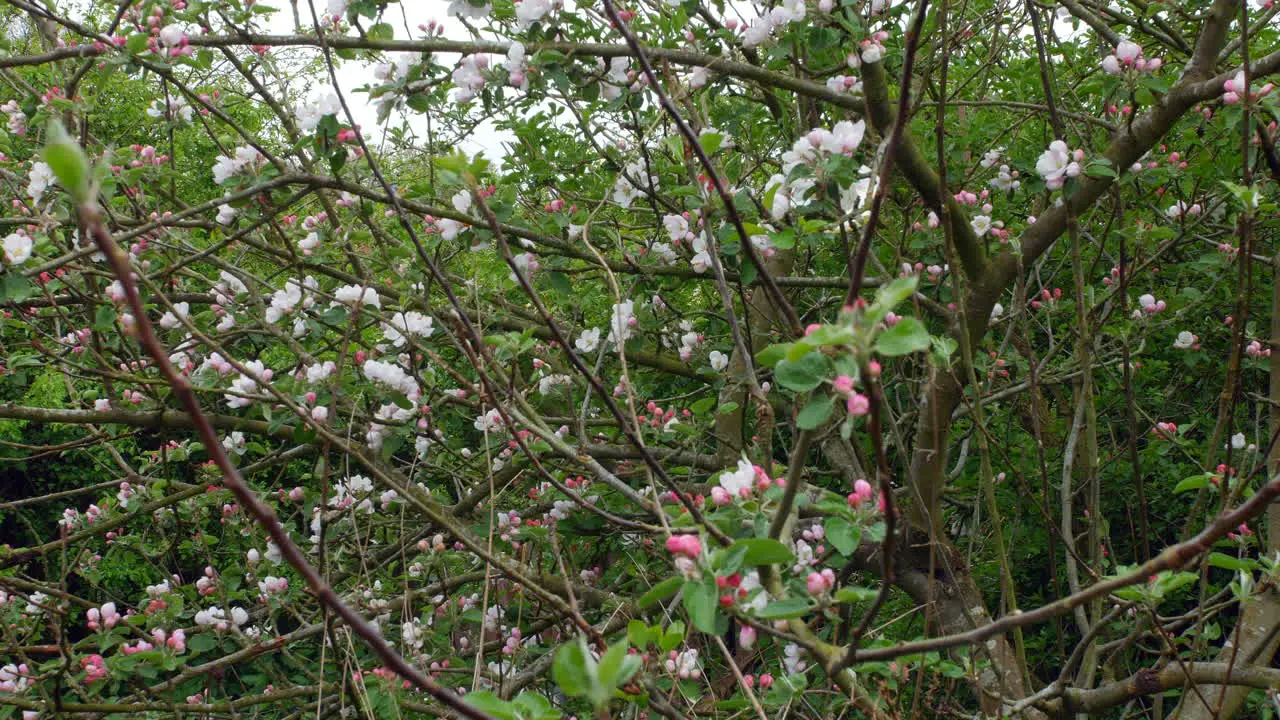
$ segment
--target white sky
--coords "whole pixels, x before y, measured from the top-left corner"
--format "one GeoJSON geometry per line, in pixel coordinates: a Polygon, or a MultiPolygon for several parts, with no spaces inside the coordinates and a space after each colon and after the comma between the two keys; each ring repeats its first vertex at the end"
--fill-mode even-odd
{"type": "MultiPolygon", "coordinates": [[[[402,0],[389,5],[383,19],[396,29],[396,39],[412,39],[405,35],[405,26],[412,30],[414,39],[423,36],[416,28],[433,20],[445,28],[444,38],[462,40],[471,39],[467,29],[447,13],[449,0],[402,0]]],[[[384,127],[377,125],[376,105],[368,100],[366,94],[354,92],[355,88],[375,84],[373,73],[375,62],[342,61],[335,70],[339,86],[365,136],[375,144],[382,139],[384,127]]],[[[511,134],[497,129],[492,122],[486,121],[460,143],[460,148],[469,154],[482,153],[499,164],[507,152],[502,143],[514,140],[511,134]]],[[[257,31],[279,35],[295,35],[293,7],[294,0],[278,0],[271,5],[278,9],[257,31]]],[[[414,111],[392,113],[387,122],[393,126],[406,121],[421,138],[426,136],[426,116],[414,111]]],[[[64,3],[63,10],[72,18],[83,19],[88,13],[88,9],[93,0],[59,0],[64,3]]],[[[309,0],[296,0],[299,18],[303,25],[303,31],[309,34],[312,28],[309,0]]],[[[321,72],[311,79],[317,95],[319,89],[331,85],[321,72]]],[[[328,8],[328,0],[311,0],[320,14],[328,8]]],[[[455,60],[457,55],[441,54],[440,61],[446,63],[455,60]]],[[[311,49],[317,56],[320,50],[311,49]]]]}
{"type": "MultiPolygon", "coordinates": [[[[447,13],[449,0],[403,0],[389,5],[383,19],[395,28],[397,39],[405,39],[405,27],[411,28],[412,37],[422,37],[417,27],[433,20],[444,26],[444,38],[459,40],[471,39],[469,31],[447,13]]],[[[374,84],[373,71],[375,62],[341,61],[337,68],[338,85],[363,132],[374,144],[382,139],[384,127],[377,125],[376,104],[368,101],[366,94],[354,92],[357,87],[374,84]]],[[[258,30],[272,34],[286,35],[295,33],[292,5],[296,1],[303,30],[309,32],[311,28],[311,16],[308,3],[313,1],[318,12],[325,12],[329,0],[277,0],[273,5],[279,9],[258,30]]],[[[460,143],[460,148],[469,154],[482,153],[499,164],[507,153],[504,143],[514,140],[510,133],[497,129],[491,121],[485,121],[460,143]]],[[[405,121],[421,138],[426,136],[427,118],[421,112],[394,112],[386,121],[394,127],[405,121]]],[[[318,74],[309,81],[314,86],[313,95],[330,84],[324,74],[318,74]]],[[[80,14],[87,0],[63,0],[71,6],[72,17],[80,14]]],[[[1054,28],[1060,35],[1080,32],[1066,23],[1054,23],[1054,28]]],[[[742,12],[741,2],[729,2],[740,14],[750,18],[754,13],[750,11],[742,12]]],[[[447,64],[457,57],[443,53],[439,60],[447,64]]],[[[318,54],[318,48],[309,51],[318,54]]],[[[291,52],[308,52],[304,49],[291,52]]]]}
{"type": "MultiPolygon", "coordinates": [[[[383,19],[396,29],[396,39],[413,39],[422,36],[416,27],[434,20],[445,28],[444,38],[467,41],[471,37],[465,27],[447,14],[448,0],[403,0],[388,6],[383,19]],[[406,25],[415,34],[410,38],[404,35],[406,25]]],[[[336,70],[339,88],[347,100],[352,112],[366,137],[375,142],[381,139],[384,128],[377,125],[376,104],[366,101],[368,95],[354,92],[355,88],[375,84],[373,74],[374,62],[342,61],[336,70]]],[[[503,144],[514,139],[511,134],[497,129],[491,121],[486,121],[459,145],[468,154],[482,153],[497,164],[507,154],[503,144]]],[[[280,9],[263,29],[272,34],[294,34],[293,15],[289,0],[278,0],[274,5],[280,9]]],[[[386,123],[395,126],[407,120],[410,127],[422,137],[426,135],[426,116],[414,111],[392,113],[386,123]]],[[[307,0],[298,0],[299,14],[305,30],[312,29],[307,0]]],[[[323,13],[328,4],[327,0],[312,0],[318,12],[323,13]]],[[[317,87],[330,85],[325,78],[317,78],[317,87]]],[[[441,62],[448,62],[457,56],[442,55],[441,62]]],[[[366,27],[371,23],[361,23],[366,27]]]]}

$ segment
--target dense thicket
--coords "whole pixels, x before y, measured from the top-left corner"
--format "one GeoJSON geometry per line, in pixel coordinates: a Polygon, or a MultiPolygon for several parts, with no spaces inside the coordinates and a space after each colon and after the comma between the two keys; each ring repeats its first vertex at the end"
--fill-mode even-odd
{"type": "Polygon", "coordinates": [[[0,53],[0,180],[8,197],[0,224],[0,718],[89,717],[1023,717],[1275,718],[1280,638],[1280,476],[1280,369],[1276,237],[1278,8],[1245,0],[830,0],[763,3],[309,0],[276,9],[254,1],[6,1],[0,53]]]}

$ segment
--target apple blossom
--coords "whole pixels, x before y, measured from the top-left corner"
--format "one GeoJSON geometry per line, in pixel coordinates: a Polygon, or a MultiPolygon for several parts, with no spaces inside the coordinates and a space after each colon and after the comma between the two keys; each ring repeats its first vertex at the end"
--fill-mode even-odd
{"type": "Polygon", "coordinates": [[[31,258],[34,244],[31,238],[23,232],[17,232],[6,236],[0,244],[2,246],[5,264],[10,266],[24,264],[31,258]]]}
{"type": "Polygon", "coordinates": [[[1055,139],[1037,161],[1037,171],[1045,181],[1048,189],[1060,189],[1068,178],[1077,176],[1081,171],[1078,160],[1063,141],[1055,139]]]}

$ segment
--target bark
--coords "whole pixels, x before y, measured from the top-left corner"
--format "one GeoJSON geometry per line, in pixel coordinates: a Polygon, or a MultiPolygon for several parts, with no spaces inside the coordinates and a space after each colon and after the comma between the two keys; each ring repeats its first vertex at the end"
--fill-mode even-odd
{"type": "MultiPolygon", "coordinates": [[[[1226,631],[1226,639],[1214,662],[1224,666],[1228,665],[1243,671],[1254,665],[1265,667],[1280,646],[1280,635],[1274,632],[1280,622],[1280,594],[1270,588],[1252,597],[1246,604],[1237,629],[1226,631]]],[[[1220,684],[1203,684],[1198,687],[1198,693],[1190,688],[1183,693],[1181,701],[1169,715],[1170,720],[1228,720],[1240,710],[1252,688],[1235,685],[1224,687],[1220,684]],[[1201,701],[1201,695],[1210,706],[1201,701]]]]}
{"type": "MultiPolygon", "coordinates": [[[[930,562],[928,538],[909,535],[907,546],[900,551],[895,561],[897,585],[916,603],[925,607],[925,614],[930,620],[930,635],[937,637],[965,632],[992,623],[992,618],[986,607],[982,591],[977,585],[963,556],[954,546],[944,540],[933,542],[934,559],[930,562]]],[[[1034,693],[1035,689],[1027,686],[1014,647],[1006,636],[1000,635],[973,649],[970,657],[989,661],[975,679],[984,715],[997,718],[1007,711],[1010,703],[1034,693]]],[[[879,556],[873,552],[857,558],[860,569],[879,570],[879,556]]],[[[1020,717],[1035,719],[1046,717],[1038,709],[1027,708],[1020,717]]]]}
{"type": "MultiPolygon", "coordinates": [[[[1067,229],[1069,221],[1094,205],[1113,184],[1113,177],[1082,177],[1062,203],[1050,206],[1021,236],[1021,254],[1006,251],[988,261],[970,244],[971,232],[963,222],[957,223],[956,243],[969,284],[964,322],[953,329],[956,334],[966,332],[971,346],[977,346],[987,331],[991,309],[1021,271],[1049,249],[1067,229]]],[[[1216,0],[1203,26],[1193,56],[1177,86],[1134,121],[1116,132],[1103,155],[1114,168],[1126,169],[1152,148],[1195,103],[1221,93],[1221,79],[1213,77],[1215,57],[1224,44],[1235,4],[1230,0],[1216,0]]],[[[953,372],[933,371],[920,399],[920,422],[911,459],[909,486],[911,497],[910,517],[919,529],[927,529],[939,557],[950,547],[943,542],[942,515],[939,500],[947,482],[946,468],[952,413],[961,399],[962,381],[953,372]]],[[[953,576],[948,594],[935,602],[939,632],[955,631],[991,622],[981,595],[966,575],[953,576]]],[[[994,671],[980,680],[985,710],[992,687],[1002,685],[1013,698],[1029,695],[1011,647],[1003,637],[987,643],[994,671]]],[[[948,196],[940,191],[938,177],[906,136],[895,157],[899,168],[927,204],[948,196]]],[[[868,114],[875,126],[883,132],[892,120],[881,70],[875,63],[864,66],[864,83],[868,114]]],[[[952,208],[953,223],[966,217],[962,210],[952,208]]],[[[1279,62],[1272,54],[1255,65],[1279,62]]],[[[923,583],[927,595],[929,579],[927,569],[923,583]]],[[[907,579],[899,577],[899,584],[907,589],[907,579]]]]}
{"type": "Polygon", "coordinates": [[[1254,689],[1268,689],[1280,683],[1280,670],[1256,667],[1230,667],[1224,663],[1200,663],[1185,666],[1174,661],[1161,669],[1144,668],[1125,680],[1109,684],[1093,690],[1070,688],[1065,691],[1061,700],[1045,704],[1057,714],[1076,712],[1091,714],[1122,704],[1134,698],[1151,695],[1182,686],[1189,679],[1194,682],[1229,682],[1232,687],[1244,692],[1254,689]]]}

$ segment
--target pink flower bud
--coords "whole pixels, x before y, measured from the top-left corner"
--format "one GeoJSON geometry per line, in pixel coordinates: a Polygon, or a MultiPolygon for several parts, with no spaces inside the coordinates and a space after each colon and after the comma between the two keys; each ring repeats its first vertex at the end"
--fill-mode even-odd
{"type": "Polygon", "coordinates": [[[849,398],[847,402],[847,410],[850,415],[855,416],[862,416],[868,414],[870,410],[870,401],[868,397],[861,393],[854,393],[849,398]]]}
{"type": "Polygon", "coordinates": [[[714,486],[711,491],[712,502],[718,506],[723,506],[729,504],[732,500],[730,493],[724,488],[720,486],[714,486]]]}
{"type": "Polygon", "coordinates": [[[815,596],[820,595],[827,589],[826,580],[821,573],[813,572],[808,575],[806,579],[806,586],[810,594],[815,596]]]}
{"type": "Polygon", "coordinates": [[[701,553],[701,542],[697,535],[674,535],[668,538],[666,544],[667,550],[673,554],[684,555],[690,557],[698,557],[701,553]]]}
{"type": "Polygon", "coordinates": [[[854,493],[865,499],[870,497],[873,493],[873,489],[868,481],[864,479],[858,479],[854,484],[854,493]]]}

